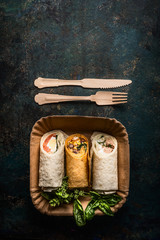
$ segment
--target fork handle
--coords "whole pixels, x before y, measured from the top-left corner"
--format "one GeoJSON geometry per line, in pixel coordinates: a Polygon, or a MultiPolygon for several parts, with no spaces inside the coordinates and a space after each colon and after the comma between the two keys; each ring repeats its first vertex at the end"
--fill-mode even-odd
{"type": "Polygon", "coordinates": [[[50,103],[56,103],[70,101],[86,101],[91,100],[91,96],[70,96],[55,94],[50,94],[40,93],[35,96],[35,102],[39,104],[40,105],[50,103]]]}

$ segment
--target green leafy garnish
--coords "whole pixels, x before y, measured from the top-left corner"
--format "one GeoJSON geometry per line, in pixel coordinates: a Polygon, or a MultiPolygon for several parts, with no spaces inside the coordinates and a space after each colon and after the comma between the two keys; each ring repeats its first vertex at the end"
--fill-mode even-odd
{"type": "Polygon", "coordinates": [[[110,206],[106,203],[108,202],[102,201],[100,201],[99,204],[98,208],[105,214],[110,216],[114,216],[113,212],[111,211],[110,206]]]}
{"type": "Polygon", "coordinates": [[[77,226],[81,226],[80,227],[85,225],[86,223],[86,219],[85,214],[83,210],[83,208],[81,203],[77,198],[75,201],[74,199],[73,212],[73,213],[77,226]]]}
{"type": "Polygon", "coordinates": [[[90,191],[90,196],[91,194],[92,199],[96,199],[101,197],[102,196],[98,193],[93,191],[90,191]]]}
{"type": "Polygon", "coordinates": [[[98,201],[91,200],[88,204],[85,210],[85,215],[87,220],[91,220],[94,216],[95,215],[95,211],[99,204],[98,201]]]}
{"type": "Polygon", "coordinates": [[[50,205],[53,207],[59,206],[61,203],[60,199],[58,197],[56,198],[57,197],[53,198],[53,199],[49,201],[50,205]]]}
{"type": "Polygon", "coordinates": [[[66,203],[66,204],[70,203],[73,197],[72,193],[68,191],[68,178],[66,175],[63,179],[62,184],[62,186],[56,190],[51,192],[45,193],[47,192],[41,192],[41,195],[48,200],[49,200],[49,204],[54,207],[59,206],[61,204],[66,203]]]}
{"type": "Polygon", "coordinates": [[[86,219],[89,220],[91,220],[94,216],[96,208],[97,209],[101,210],[104,214],[111,216],[114,216],[114,213],[112,212],[110,207],[116,205],[121,199],[121,197],[116,194],[103,195],[98,193],[94,191],[90,191],[90,195],[92,200],[89,202],[85,210],[86,219]]]}
{"type": "Polygon", "coordinates": [[[111,209],[112,208],[109,208],[114,206],[122,199],[119,195],[115,194],[111,194],[107,195],[100,194],[94,191],[86,192],[82,190],[78,189],[70,190],[68,187],[68,176],[64,177],[62,182],[62,186],[56,190],[47,193],[42,191],[41,194],[43,197],[49,201],[50,206],[55,207],[57,207],[63,204],[68,204],[72,202],[73,202],[73,213],[77,226],[83,226],[87,223],[85,222],[90,220],[94,217],[95,213],[95,210],[98,209],[102,211],[105,214],[109,216],[114,216],[114,214],[111,209]],[[85,210],[84,211],[81,203],[78,198],[82,196],[89,196],[92,198],[91,199],[87,206],[85,210]]]}
{"type": "Polygon", "coordinates": [[[51,192],[41,192],[41,194],[45,199],[49,200],[49,204],[54,207],[58,206],[65,203],[68,204],[74,200],[79,198],[81,196],[85,196],[89,194],[87,193],[82,190],[77,189],[71,190],[69,190],[68,185],[68,178],[66,175],[63,179],[62,184],[62,186],[58,188],[58,189],[51,192]]]}

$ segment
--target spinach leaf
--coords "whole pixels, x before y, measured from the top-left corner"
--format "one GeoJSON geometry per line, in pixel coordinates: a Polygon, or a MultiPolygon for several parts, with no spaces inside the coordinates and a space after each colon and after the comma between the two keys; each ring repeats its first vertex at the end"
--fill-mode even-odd
{"type": "Polygon", "coordinates": [[[86,219],[89,220],[91,220],[93,217],[95,213],[95,211],[98,207],[104,214],[111,216],[114,216],[114,213],[112,212],[110,207],[113,206],[118,203],[121,199],[121,197],[120,196],[116,194],[112,194],[106,195],[100,194],[94,191],[90,191],[91,199],[91,200],[88,204],[85,210],[86,219]]]}
{"type": "Polygon", "coordinates": [[[95,214],[95,210],[92,206],[94,201],[92,199],[88,204],[85,210],[86,221],[87,220],[91,220],[94,216],[95,214]]]}
{"type": "Polygon", "coordinates": [[[117,200],[118,201],[122,200],[122,197],[117,194],[113,194],[113,199],[117,200]]]}
{"type": "Polygon", "coordinates": [[[94,191],[90,191],[91,198],[93,199],[97,199],[101,198],[101,195],[98,193],[94,191]]]}
{"type": "Polygon", "coordinates": [[[86,220],[90,220],[94,217],[96,208],[99,206],[99,201],[97,200],[98,201],[91,200],[88,204],[85,210],[85,212],[86,220]]]}
{"type": "Polygon", "coordinates": [[[77,226],[81,226],[80,227],[85,225],[86,224],[86,220],[82,205],[81,206],[81,202],[77,199],[75,201],[74,199],[73,212],[73,213],[77,226]]]}
{"type": "Polygon", "coordinates": [[[110,206],[106,203],[108,202],[103,201],[102,200],[99,204],[98,208],[105,214],[110,216],[114,216],[114,213],[111,211],[110,206]]]}

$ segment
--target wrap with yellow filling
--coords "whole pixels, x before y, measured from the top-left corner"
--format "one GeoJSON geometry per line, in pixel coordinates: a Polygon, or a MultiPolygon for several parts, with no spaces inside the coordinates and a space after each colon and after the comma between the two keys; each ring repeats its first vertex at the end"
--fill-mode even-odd
{"type": "Polygon", "coordinates": [[[89,183],[88,163],[88,153],[89,145],[88,140],[84,135],[77,133],[68,137],[65,142],[66,160],[66,175],[70,178],[68,179],[69,187],[70,188],[83,188],[88,187],[89,183]]]}

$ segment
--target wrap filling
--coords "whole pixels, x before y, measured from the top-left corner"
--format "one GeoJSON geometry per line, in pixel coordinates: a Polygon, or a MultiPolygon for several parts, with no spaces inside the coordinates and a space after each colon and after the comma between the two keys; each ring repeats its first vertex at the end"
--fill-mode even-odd
{"type": "Polygon", "coordinates": [[[79,154],[84,154],[87,150],[87,143],[85,139],[81,137],[77,136],[75,136],[68,142],[67,146],[68,150],[72,152],[73,153],[77,154],[81,153],[79,154]]]}
{"type": "Polygon", "coordinates": [[[56,152],[58,147],[57,140],[57,135],[58,134],[54,133],[50,135],[49,135],[45,140],[43,143],[43,147],[44,151],[46,151],[48,153],[54,153],[56,152]]]}
{"type": "Polygon", "coordinates": [[[108,138],[102,135],[101,135],[97,141],[98,145],[97,143],[97,150],[98,152],[111,153],[114,149],[115,147],[113,142],[112,139],[108,139],[108,138]]]}

